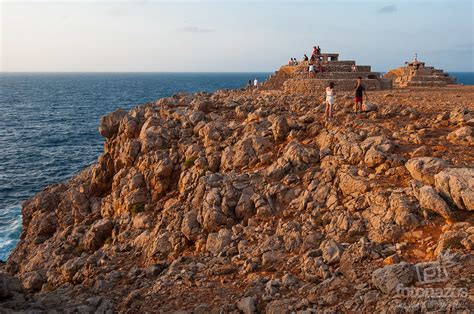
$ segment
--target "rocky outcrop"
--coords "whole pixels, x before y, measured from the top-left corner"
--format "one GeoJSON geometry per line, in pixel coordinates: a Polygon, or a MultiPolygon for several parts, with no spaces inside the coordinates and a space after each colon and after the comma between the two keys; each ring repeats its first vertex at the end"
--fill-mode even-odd
{"type": "MultiPolygon", "coordinates": [[[[455,108],[449,113],[432,112],[434,99],[424,106],[418,101],[419,94],[371,94],[374,105],[358,116],[351,115],[352,100],[339,97],[335,123],[324,124],[322,101],[316,97],[262,90],[257,91],[219,91],[215,93],[180,94],[125,111],[117,110],[101,120],[100,132],[105,137],[104,152],[95,163],[66,182],[50,186],[26,202],[23,207],[23,228],[20,242],[4,265],[0,265],[0,307],[13,311],[120,312],[168,312],[180,310],[199,313],[217,312],[274,313],[289,311],[379,312],[396,305],[393,296],[396,286],[413,287],[418,263],[436,260],[448,250],[456,253],[459,269],[450,269],[449,284],[460,288],[471,283],[473,235],[472,218],[473,191],[472,154],[465,141],[448,135],[470,120],[470,111],[455,108]]],[[[469,106],[457,89],[452,96],[461,107],[469,106]]],[[[467,309],[473,302],[464,299],[460,309],[467,309]]],[[[435,92],[431,91],[425,95],[429,99],[435,92]]],[[[417,300],[405,300],[410,306],[417,300]]]]}

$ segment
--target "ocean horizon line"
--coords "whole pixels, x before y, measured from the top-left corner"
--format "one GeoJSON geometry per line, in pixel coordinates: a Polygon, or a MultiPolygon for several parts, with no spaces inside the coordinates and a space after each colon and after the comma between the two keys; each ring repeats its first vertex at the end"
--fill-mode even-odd
{"type": "Polygon", "coordinates": [[[258,73],[272,73],[276,71],[213,71],[186,71],[188,72],[180,71],[0,71],[0,74],[88,74],[92,73],[101,74],[228,74],[226,73],[233,74],[258,73]]]}
{"type": "MultiPolygon", "coordinates": [[[[0,74],[234,74],[257,73],[272,73],[276,71],[275,69],[271,71],[0,71],[0,74]]],[[[474,73],[474,70],[444,70],[444,72],[451,73],[474,73]]],[[[387,73],[389,70],[374,70],[374,72],[383,73],[387,73]]]]}

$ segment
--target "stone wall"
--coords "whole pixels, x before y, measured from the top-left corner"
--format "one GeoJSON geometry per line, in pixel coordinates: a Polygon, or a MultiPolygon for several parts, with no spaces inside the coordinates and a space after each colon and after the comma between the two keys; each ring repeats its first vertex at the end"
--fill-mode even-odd
{"type": "MultiPolygon", "coordinates": [[[[341,79],[343,80],[317,79],[313,79],[309,78],[307,79],[290,79],[285,82],[283,86],[285,92],[292,94],[298,93],[307,94],[320,94],[324,93],[325,88],[329,85],[329,82],[335,82],[335,91],[350,91],[354,89],[355,85],[355,80],[341,79]]],[[[382,89],[382,85],[380,80],[375,79],[364,79],[362,83],[366,86],[367,90],[377,90],[382,89]]]]}

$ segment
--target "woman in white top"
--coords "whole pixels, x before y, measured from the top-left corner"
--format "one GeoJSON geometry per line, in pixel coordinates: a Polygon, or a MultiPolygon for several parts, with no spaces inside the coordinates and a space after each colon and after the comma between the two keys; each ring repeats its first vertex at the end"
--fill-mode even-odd
{"type": "Polygon", "coordinates": [[[309,77],[315,77],[315,69],[313,64],[311,63],[309,66],[309,71],[308,69],[309,77]]]}
{"type": "Polygon", "coordinates": [[[336,94],[334,88],[334,82],[330,82],[328,87],[326,89],[326,106],[325,115],[326,121],[331,121],[333,118],[333,113],[335,101],[335,98],[336,94]]]}

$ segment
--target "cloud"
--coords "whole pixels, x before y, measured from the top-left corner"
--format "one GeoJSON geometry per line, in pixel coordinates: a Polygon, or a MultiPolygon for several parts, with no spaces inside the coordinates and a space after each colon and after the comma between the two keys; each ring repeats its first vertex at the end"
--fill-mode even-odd
{"type": "Polygon", "coordinates": [[[382,7],[377,10],[378,13],[392,13],[397,11],[398,10],[396,6],[397,5],[388,5],[383,7],[382,7]]]}
{"type": "Polygon", "coordinates": [[[214,31],[213,29],[197,27],[195,26],[188,26],[184,27],[177,29],[182,32],[193,33],[209,33],[214,31]]]}

